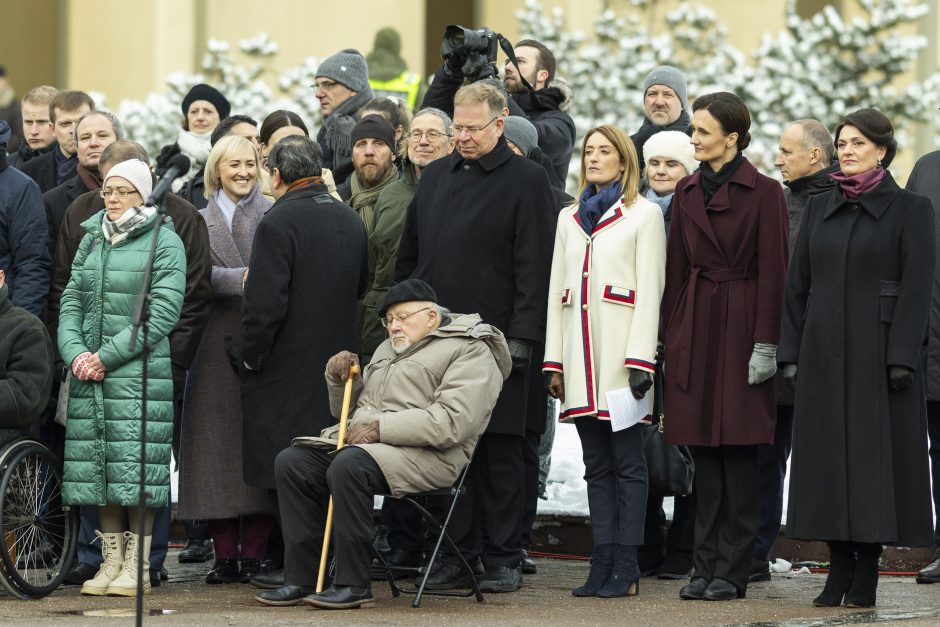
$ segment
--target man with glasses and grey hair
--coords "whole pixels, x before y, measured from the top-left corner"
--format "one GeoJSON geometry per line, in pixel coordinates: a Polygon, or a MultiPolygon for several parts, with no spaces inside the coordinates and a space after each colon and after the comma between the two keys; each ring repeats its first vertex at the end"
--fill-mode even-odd
{"type": "MultiPolygon", "coordinates": [[[[408,210],[396,265],[396,279],[419,278],[429,283],[447,305],[459,311],[473,311],[505,334],[513,360],[513,371],[504,386],[487,429],[478,446],[467,498],[461,500],[456,533],[460,549],[482,577],[481,590],[493,592],[513,592],[522,585],[519,565],[523,555],[519,534],[524,510],[523,449],[530,372],[533,347],[544,341],[548,280],[552,254],[556,208],[547,173],[541,166],[512,152],[503,136],[506,97],[497,87],[483,80],[460,88],[454,99],[453,136],[456,152],[427,166],[408,210]]],[[[446,560],[430,576],[429,587],[448,588],[465,585],[467,581],[455,562],[446,560]]]]}
{"type": "Polygon", "coordinates": [[[357,346],[356,302],[365,290],[368,273],[366,232],[362,221],[351,208],[331,196],[321,177],[321,152],[316,142],[302,135],[281,139],[268,154],[268,165],[275,202],[256,229],[242,300],[241,353],[237,361],[242,371],[241,392],[242,400],[244,481],[249,485],[269,490],[276,502],[275,457],[298,436],[315,434],[333,423],[326,386],[313,384],[313,378],[333,354],[357,346]]]}

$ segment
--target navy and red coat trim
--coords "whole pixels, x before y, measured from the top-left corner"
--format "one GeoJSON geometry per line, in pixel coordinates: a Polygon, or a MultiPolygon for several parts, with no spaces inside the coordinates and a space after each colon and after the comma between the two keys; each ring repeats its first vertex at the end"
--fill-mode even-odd
{"type": "Polygon", "coordinates": [[[544,361],[542,368],[543,372],[547,371],[563,373],[563,366],[560,362],[544,361]]]}
{"type": "Polygon", "coordinates": [[[635,305],[636,299],[636,291],[631,289],[614,286],[615,285],[605,284],[602,299],[605,300],[616,303],[628,305],[635,305]]]}
{"type": "Polygon", "coordinates": [[[655,363],[633,358],[626,358],[624,362],[624,366],[630,368],[642,369],[651,373],[655,373],[656,368],[655,363]]]}
{"type": "MultiPolygon", "coordinates": [[[[602,230],[609,226],[614,222],[620,219],[623,215],[624,201],[622,197],[613,214],[610,217],[598,223],[591,232],[590,235],[592,237],[602,230]]],[[[580,221],[577,210],[572,215],[575,221],[582,230],[582,231],[587,232],[584,226],[580,221]]]]}
{"type": "Polygon", "coordinates": [[[571,288],[566,288],[563,293],[561,298],[561,302],[563,306],[571,304],[571,288]]]}

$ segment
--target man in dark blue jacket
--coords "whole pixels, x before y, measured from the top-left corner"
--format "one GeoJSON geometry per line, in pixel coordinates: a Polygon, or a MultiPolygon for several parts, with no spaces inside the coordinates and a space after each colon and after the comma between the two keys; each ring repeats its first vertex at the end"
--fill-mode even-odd
{"type": "Polygon", "coordinates": [[[12,303],[37,316],[43,316],[49,289],[51,259],[48,247],[48,235],[44,208],[41,193],[35,182],[20,171],[8,166],[6,160],[6,148],[12,133],[9,125],[0,119],[0,268],[6,268],[6,281],[12,303]]]}

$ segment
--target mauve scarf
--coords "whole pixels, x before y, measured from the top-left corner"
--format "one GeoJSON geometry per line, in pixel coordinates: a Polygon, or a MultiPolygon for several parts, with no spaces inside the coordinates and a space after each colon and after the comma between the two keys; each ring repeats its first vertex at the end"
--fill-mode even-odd
{"type": "Polygon", "coordinates": [[[879,166],[874,169],[851,176],[847,176],[839,172],[830,173],[829,177],[837,183],[842,191],[843,195],[848,199],[856,199],[876,188],[886,176],[886,170],[879,166]]]}

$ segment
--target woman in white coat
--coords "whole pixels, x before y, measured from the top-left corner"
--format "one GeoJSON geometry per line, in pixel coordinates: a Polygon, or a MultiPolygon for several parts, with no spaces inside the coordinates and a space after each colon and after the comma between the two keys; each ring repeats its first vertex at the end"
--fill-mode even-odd
{"type": "Polygon", "coordinates": [[[638,194],[639,172],[637,154],[627,133],[607,124],[590,130],[583,141],[579,202],[562,210],[557,225],[549,295],[544,371],[551,374],[550,393],[561,401],[561,421],[575,422],[582,444],[594,547],[590,573],[585,585],[571,591],[576,596],[616,597],[637,594],[640,572],[637,563],[637,546],[642,543],[648,484],[641,427],[637,425],[613,432],[605,393],[628,387],[635,398],[642,399],[651,388],[655,365],[660,304],[664,285],[666,243],[662,210],[638,194]]]}

